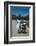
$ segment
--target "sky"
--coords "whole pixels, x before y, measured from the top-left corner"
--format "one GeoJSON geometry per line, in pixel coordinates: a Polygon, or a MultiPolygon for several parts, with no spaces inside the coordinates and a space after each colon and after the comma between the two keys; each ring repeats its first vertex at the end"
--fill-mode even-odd
{"type": "Polygon", "coordinates": [[[20,16],[25,16],[29,15],[29,7],[11,7],[10,10],[11,14],[13,14],[17,16],[20,14],[22,15],[20,16]]]}

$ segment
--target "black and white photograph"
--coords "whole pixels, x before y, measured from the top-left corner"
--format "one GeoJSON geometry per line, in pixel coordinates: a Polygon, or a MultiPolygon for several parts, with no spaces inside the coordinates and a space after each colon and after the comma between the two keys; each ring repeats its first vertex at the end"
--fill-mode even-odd
{"type": "Polygon", "coordinates": [[[5,19],[5,32],[4,30],[5,34],[4,37],[5,35],[4,39],[5,41],[3,42],[8,43],[22,43],[35,42],[35,3],[28,2],[30,3],[24,2],[7,2],[3,3],[6,5],[4,5],[5,15],[4,13],[5,19]],[[34,28],[34,29],[33,30],[33,28],[34,28]]]}

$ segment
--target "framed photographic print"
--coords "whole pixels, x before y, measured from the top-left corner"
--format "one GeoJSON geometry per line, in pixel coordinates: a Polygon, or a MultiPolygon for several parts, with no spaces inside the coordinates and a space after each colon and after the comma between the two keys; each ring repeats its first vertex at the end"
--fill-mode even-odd
{"type": "Polygon", "coordinates": [[[33,2],[4,2],[4,43],[6,44],[19,43],[30,43],[35,42],[35,3],[33,2]]]}

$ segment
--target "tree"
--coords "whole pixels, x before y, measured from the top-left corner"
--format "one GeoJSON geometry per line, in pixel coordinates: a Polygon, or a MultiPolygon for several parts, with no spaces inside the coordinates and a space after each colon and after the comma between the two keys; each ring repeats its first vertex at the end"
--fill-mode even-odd
{"type": "Polygon", "coordinates": [[[19,14],[18,17],[18,19],[21,19],[21,14],[19,14]]]}

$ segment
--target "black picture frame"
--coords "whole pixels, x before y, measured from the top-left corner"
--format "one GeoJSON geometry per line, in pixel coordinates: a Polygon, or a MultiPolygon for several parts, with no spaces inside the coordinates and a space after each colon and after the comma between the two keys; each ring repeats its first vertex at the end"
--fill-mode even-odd
{"type": "Polygon", "coordinates": [[[4,44],[10,44],[15,43],[13,44],[18,43],[34,43],[35,41],[35,3],[33,2],[17,2],[8,1],[4,2],[4,44]],[[25,41],[11,41],[11,42],[7,39],[9,39],[8,36],[8,4],[22,4],[23,5],[24,4],[29,5],[33,5],[33,40],[25,41]],[[5,18],[5,16],[6,16],[6,17],[5,18]]]}

